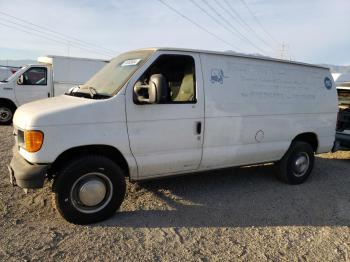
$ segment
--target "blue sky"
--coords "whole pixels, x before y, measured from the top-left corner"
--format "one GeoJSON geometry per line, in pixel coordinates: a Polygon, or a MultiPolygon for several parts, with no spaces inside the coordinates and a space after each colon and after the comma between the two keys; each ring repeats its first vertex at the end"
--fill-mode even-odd
{"type": "Polygon", "coordinates": [[[276,57],[280,55],[281,44],[284,43],[286,50],[283,54],[286,58],[311,63],[327,63],[341,65],[350,65],[350,0],[344,0],[244,0],[264,27],[275,40],[265,33],[240,0],[192,0],[208,12],[216,21],[211,18],[190,1],[178,0],[162,0],[210,32],[231,45],[226,44],[192,24],[156,0],[112,1],[83,0],[69,1],[37,0],[33,1],[15,0],[0,0],[0,33],[0,60],[9,59],[34,59],[38,56],[45,54],[67,55],[85,57],[109,58],[121,52],[138,48],[154,46],[165,46],[215,50],[232,50],[247,53],[260,53],[276,57]],[[78,45],[51,34],[45,33],[46,38],[36,36],[44,30],[5,15],[3,13],[14,16],[64,34],[69,37],[93,44],[94,46],[78,45]],[[227,1],[250,28],[232,19],[234,15],[227,4],[227,1]],[[205,2],[209,3],[217,12],[209,8],[205,2]],[[235,29],[243,35],[244,39],[236,33],[235,29]],[[25,29],[26,33],[12,27],[25,29]]]}

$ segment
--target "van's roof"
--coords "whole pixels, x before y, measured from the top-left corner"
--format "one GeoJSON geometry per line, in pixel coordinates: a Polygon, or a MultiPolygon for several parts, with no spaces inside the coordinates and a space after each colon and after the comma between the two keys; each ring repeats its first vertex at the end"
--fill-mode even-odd
{"type": "Polygon", "coordinates": [[[164,51],[175,51],[188,52],[201,53],[214,54],[230,56],[245,58],[255,59],[262,60],[277,62],[283,63],[300,65],[304,66],[320,68],[326,69],[330,69],[329,68],[324,66],[306,63],[287,60],[279,59],[268,57],[256,55],[237,53],[233,51],[224,51],[226,52],[218,51],[203,50],[195,49],[177,48],[167,47],[153,47],[149,48],[143,48],[138,50],[143,50],[164,51]]]}

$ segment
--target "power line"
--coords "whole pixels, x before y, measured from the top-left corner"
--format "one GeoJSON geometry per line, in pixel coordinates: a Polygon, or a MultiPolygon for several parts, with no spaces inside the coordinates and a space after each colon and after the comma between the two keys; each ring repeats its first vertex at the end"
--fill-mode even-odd
{"type": "Polygon", "coordinates": [[[66,42],[65,42],[55,39],[49,37],[41,34],[30,32],[32,31],[28,31],[20,27],[15,26],[11,24],[11,25],[3,23],[4,22],[0,22],[0,26],[1,24],[2,26],[18,30],[22,31],[26,33],[41,37],[42,38],[58,43],[66,45],[68,43],[66,42]]]}
{"type": "MultiPolygon", "coordinates": [[[[39,33],[42,36],[47,37],[48,35],[45,31],[39,30],[31,27],[27,25],[15,22],[14,21],[2,18],[1,17],[0,21],[5,22],[11,25],[12,25],[12,28],[18,29],[22,28],[39,33]],[[13,24],[14,25],[19,26],[17,27],[13,27],[13,24]]],[[[69,45],[70,43],[70,41],[65,38],[57,36],[48,36],[49,39],[57,42],[56,39],[59,39],[58,42],[69,45]],[[50,38],[53,37],[55,38],[50,38]]]]}
{"type": "Polygon", "coordinates": [[[218,19],[214,16],[212,15],[206,10],[196,2],[194,0],[190,0],[190,2],[191,2],[199,9],[208,16],[214,21],[221,26],[224,27],[224,28],[235,36],[237,35],[233,32],[232,31],[228,26],[223,23],[218,19]]]}
{"type": "Polygon", "coordinates": [[[209,4],[207,0],[202,0],[202,2],[206,4],[209,8],[210,9],[220,18],[224,21],[224,23],[228,24],[238,35],[246,41],[252,46],[256,49],[263,53],[263,54],[266,53],[265,51],[257,46],[246,37],[234,26],[224,17],[211,5],[209,4]]]}
{"type": "Polygon", "coordinates": [[[250,31],[262,42],[273,49],[275,49],[276,48],[266,41],[243,19],[231,4],[227,0],[223,0],[227,6],[228,6],[229,10],[225,9],[222,5],[222,9],[226,10],[230,15],[230,16],[242,25],[246,27],[250,31]]]}
{"type": "Polygon", "coordinates": [[[231,10],[231,13],[230,10],[229,10],[222,5],[219,1],[215,0],[216,4],[223,10],[235,21],[239,23],[239,24],[244,26],[244,25],[241,21],[237,19],[236,15],[233,15],[231,10]]]}
{"type": "MultiPolygon", "coordinates": [[[[58,43],[65,45],[69,44],[69,43],[59,40],[52,38],[42,34],[43,33],[35,33],[32,31],[28,31],[24,29],[21,27],[16,26],[12,25],[9,25],[2,22],[0,22],[0,26],[1,24],[2,26],[18,30],[26,33],[30,35],[34,35],[41,38],[58,43]]],[[[107,54],[96,51],[91,50],[83,47],[75,46],[76,47],[80,49],[81,49],[101,55],[101,54],[105,55],[107,54]]]]}
{"type": "Polygon", "coordinates": [[[240,50],[235,45],[223,39],[217,35],[211,32],[196,22],[190,18],[186,16],[179,11],[162,0],[156,0],[171,10],[176,13],[183,18],[192,24],[204,31],[225,44],[234,48],[237,50],[240,50]]]}
{"type": "Polygon", "coordinates": [[[246,8],[252,16],[257,23],[261,28],[275,43],[279,44],[279,42],[267,31],[263,25],[259,20],[258,18],[250,8],[244,0],[240,0],[241,2],[246,8]]]}
{"type": "Polygon", "coordinates": [[[0,14],[22,22],[23,23],[29,24],[35,27],[39,28],[48,32],[50,32],[50,34],[59,35],[61,39],[63,38],[70,42],[74,42],[77,44],[86,46],[93,47],[96,49],[104,50],[104,52],[108,52],[115,55],[116,51],[102,47],[82,40],[72,37],[46,27],[39,25],[35,24],[31,22],[17,17],[6,13],[1,11],[0,10],[0,14]]]}
{"type": "Polygon", "coordinates": [[[0,14],[7,16],[27,24],[29,24],[35,27],[40,28],[52,34],[57,35],[54,37],[58,37],[56,36],[59,35],[61,39],[65,38],[65,41],[74,42],[75,42],[80,45],[88,46],[103,50],[110,52],[114,54],[116,52],[113,50],[107,49],[84,41],[58,32],[46,27],[32,23],[32,22],[10,15],[0,11],[0,14]]]}
{"type": "Polygon", "coordinates": [[[107,54],[99,51],[95,51],[90,49],[79,46],[78,46],[74,44],[53,38],[52,38],[37,30],[31,29],[32,31],[28,31],[22,28],[22,25],[19,26],[21,27],[15,26],[12,23],[11,25],[0,22],[0,26],[1,24],[2,26],[14,29],[24,32],[30,35],[34,35],[41,38],[58,43],[65,45],[71,45],[77,48],[87,51],[106,56],[107,54]],[[33,33],[34,30],[40,33],[33,33]]]}
{"type": "MultiPolygon", "coordinates": [[[[237,37],[237,33],[235,32],[229,27],[224,23],[218,19],[213,15],[211,14],[194,0],[190,0],[195,6],[208,16],[218,24],[223,27],[232,34],[237,37]]],[[[245,39],[241,37],[240,39],[244,41],[245,39]]],[[[262,51],[264,50],[259,49],[262,51]]]]}

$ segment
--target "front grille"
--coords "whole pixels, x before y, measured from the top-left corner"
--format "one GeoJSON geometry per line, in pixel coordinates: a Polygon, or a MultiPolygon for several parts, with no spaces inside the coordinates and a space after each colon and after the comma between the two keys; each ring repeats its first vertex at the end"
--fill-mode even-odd
{"type": "Polygon", "coordinates": [[[23,147],[24,145],[24,132],[21,130],[17,130],[17,144],[19,147],[23,147]]]}

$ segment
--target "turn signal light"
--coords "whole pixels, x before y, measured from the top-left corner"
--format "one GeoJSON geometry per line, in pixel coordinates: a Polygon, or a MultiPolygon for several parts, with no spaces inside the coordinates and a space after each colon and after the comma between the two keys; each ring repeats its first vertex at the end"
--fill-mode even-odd
{"type": "Polygon", "coordinates": [[[41,131],[25,131],[24,133],[25,149],[26,151],[31,152],[35,152],[39,151],[43,143],[44,135],[41,131]]]}

